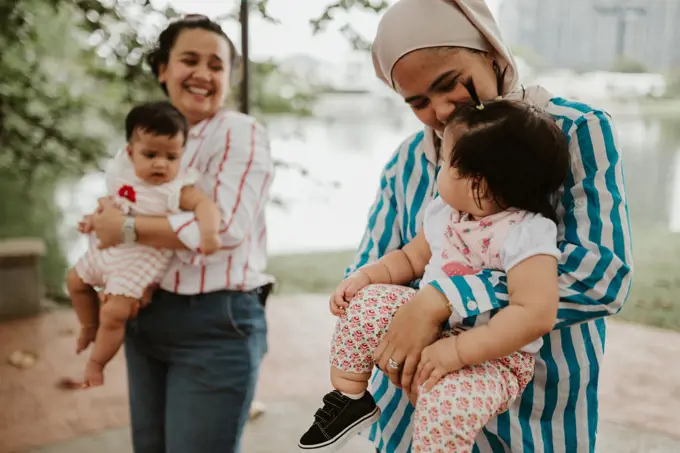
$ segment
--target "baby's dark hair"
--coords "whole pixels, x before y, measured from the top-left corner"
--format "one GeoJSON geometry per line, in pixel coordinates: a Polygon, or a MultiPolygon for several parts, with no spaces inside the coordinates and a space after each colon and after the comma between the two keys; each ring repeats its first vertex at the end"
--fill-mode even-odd
{"type": "Polygon", "coordinates": [[[188,136],[189,127],[186,118],[169,102],[163,101],[140,104],[134,107],[130,110],[125,119],[126,138],[129,143],[133,137],[136,130],[140,130],[151,133],[155,135],[173,137],[181,133],[183,136],[183,144],[185,144],[188,136]]]}
{"type": "MultiPolygon", "coordinates": [[[[233,72],[237,65],[238,59],[238,54],[235,46],[219,24],[211,20],[207,16],[196,14],[190,14],[170,23],[160,34],[158,40],[153,49],[146,55],[146,60],[156,78],[159,76],[160,66],[168,63],[169,59],[170,53],[181,32],[186,29],[200,29],[215,33],[223,37],[227,42],[230,52],[230,66],[233,72]]],[[[161,88],[167,96],[168,94],[166,83],[160,83],[161,88]]]]}
{"type": "Polygon", "coordinates": [[[551,202],[551,197],[562,185],[570,169],[570,157],[567,138],[551,116],[524,102],[498,98],[492,102],[482,103],[477,94],[473,81],[470,79],[464,83],[474,103],[458,104],[447,125],[446,134],[454,134],[455,140],[450,156],[450,165],[456,169],[461,177],[471,178],[476,189],[476,201],[479,206],[482,197],[491,197],[502,209],[517,208],[540,214],[558,224],[555,208],[551,202]]]}

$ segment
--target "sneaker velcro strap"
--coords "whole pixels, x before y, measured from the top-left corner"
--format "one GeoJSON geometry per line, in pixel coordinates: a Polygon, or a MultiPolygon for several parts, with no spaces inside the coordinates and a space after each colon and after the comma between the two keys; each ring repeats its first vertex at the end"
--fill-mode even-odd
{"type": "Polygon", "coordinates": [[[316,414],[315,412],[315,417],[323,422],[327,423],[333,420],[333,415],[322,408],[322,409],[317,410],[316,414]]]}

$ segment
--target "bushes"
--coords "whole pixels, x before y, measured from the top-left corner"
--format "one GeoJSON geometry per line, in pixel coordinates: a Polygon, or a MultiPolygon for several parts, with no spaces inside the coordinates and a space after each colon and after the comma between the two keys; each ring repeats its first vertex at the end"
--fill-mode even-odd
{"type": "Polygon", "coordinates": [[[41,237],[46,243],[46,255],[43,261],[43,275],[47,296],[57,300],[65,298],[64,281],[67,262],[60,245],[60,239],[58,235],[58,227],[61,221],[61,214],[58,207],[54,201],[54,193],[58,183],[45,181],[38,186],[28,187],[14,175],[10,175],[9,170],[0,170],[0,227],[0,239],[19,237],[41,237]]]}

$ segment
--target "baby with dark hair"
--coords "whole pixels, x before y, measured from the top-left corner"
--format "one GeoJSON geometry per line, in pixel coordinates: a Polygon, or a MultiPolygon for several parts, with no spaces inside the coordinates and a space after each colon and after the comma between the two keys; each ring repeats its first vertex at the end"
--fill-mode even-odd
{"type": "MultiPolygon", "coordinates": [[[[558,217],[552,202],[570,169],[568,141],[552,117],[525,102],[499,98],[489,102],[481,102],[471,78],[463,82],[473,102],[457,105],[444,131],[437,185],[439,195],[426,208],[422,229],[410,243],[363,267],[340,283],[330,300],[331,313],[339,317],[331,347],[331,381],[335,390],[326,395],[310,429],[300,439],[301,450],[336,451],[353,435],[377,421],[381,413],[367,387],[374,366],[379,364],[398,371],[402,365],[391,358],[395,348],[382,341],[396,311],[413,296],[415,290],[404,286],[420,278],[420,288],[443,278],[476,274],[499,268],[507,274],[509,306],[499,311],[478,316],[474,324],[457,316],[461,303],[473,312],[478,302],[461,293],[461,299],[449,300],[449,325],[436,340],[422,351],[415,378],[419,391],[414,417],[413,452],[432,452],[444,433],[457,441],[446,445],[445,451],[471,452],[477,434],[493,416],[506,410],[530,382],[534,373],[534,356],[542,346],[542,337],[555,325],[558,303],[558,217]],[[421,407],[440,408],[435,412],[419,411],[421,407]],[[488,356],[500,357],[491,361],[479,358],[488,356]],[[483,328],[471,330],[472,324],[483,328]]],[[[504,73],[498,73],[499,92],[504,73]]]]}
{"type": "MultiPolygon", "coordinates": [[[[129,112],[125,120],[127,147],[115,157],[107,170],[106,179],[108,194],[126,215],[164,216],[181,211],[194,211],[201,231],[201,254],[212,254],[220,248],[219,230],[220,212],[212,200],[193,186],[199,174],[194,171],[180,171],[180,162],[188,133],[188,125],[184,116],[167,101],[138,105],[129,112]]],[[[96,241],[91,241],[89,249],[69,272],[67,278],[67,287],[81,326],[77,341],[77,352],[81,352],[93,341],[94,347],[85,369],[84,386],[103,385],[103,368],[113,357],[123,343],[126,321],[135,316],[139,307],[139,302],[147,288],[160,281],[173,252],[137,244],[125,237],[135,230],[127,231],[125,224],[121,233],[124,238],[122,245],[100,250],[96,241]],[[100,306],[96,287],[102,288],[105,302],[100,306]]],[[[79,224],[79,232],[86,234],[93,232],[92,215],[86,215],[79,224]]]]}

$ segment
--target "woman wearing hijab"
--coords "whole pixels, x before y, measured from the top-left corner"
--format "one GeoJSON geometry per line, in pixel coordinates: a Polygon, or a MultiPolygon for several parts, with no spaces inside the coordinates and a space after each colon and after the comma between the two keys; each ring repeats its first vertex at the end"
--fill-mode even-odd
{"type": "MultiPolygon", "coordinates": [[[[600,363],[604,352],[605,317],[618,312],[627,298],[632,276],[631,241],[621,159],[612,119],[603,110],[557,97],[539,87],[520,87],[515,61],[501,39],[500,32],[486,4],[480,0],[399,0],[383,14],[372,49],[377,76],[403,98],[426,127],[403,141],[385,167],[380,180],[380,188],[369,215],[367,228],[349,274],[412,241],[421,227],[425,208],[438,195],[435,181],[440,163],[440,137],[445,124],[458,103],[471,101],[462,81],[473,79],[480,98],[486,102],[499,96],[522,99],[551,114],[569,140],[571,171],[555,202],[558,219],[560,304],[555,329],[543,338],[544,345],[535,356],[535,378],[508,410],[491,420],[477,438],[474,452],[594,452],[598,415],[597,389],[600,363]],[[505,70],[504,93],[497,93],[496,73],[505,70]]],[[[438,336],[451,315],[474,328],[494,312],[507,306],[508,296],[505,275],[496,271],[437,279],[398,309],[376,354],[379,369],[372,379],[372,393],[382,414],[368,433],[379,452],[407,452],[411,444],[413,404],[417,389],[412,386],[421,351],[438,336]]]]}

